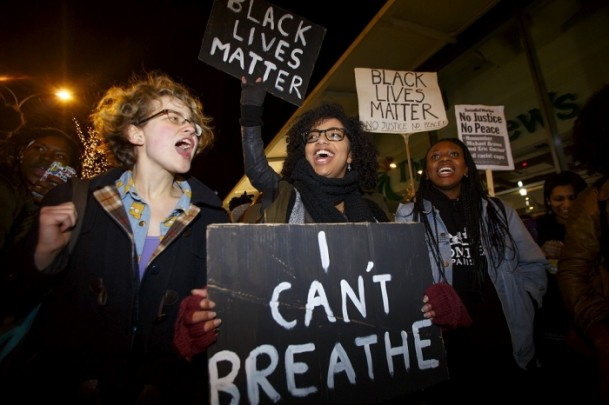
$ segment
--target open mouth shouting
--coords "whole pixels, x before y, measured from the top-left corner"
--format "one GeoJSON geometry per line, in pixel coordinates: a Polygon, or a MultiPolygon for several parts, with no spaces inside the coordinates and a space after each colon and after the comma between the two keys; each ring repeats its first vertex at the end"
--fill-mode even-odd
{"type": "Polygon", "coordinates": [[[455,172],[454,168],[446,166],[444,167],[440,167],[437,171],[437,172],[440,177],[444,177],[449,176],[455,173],[455,172]]]}
{"type": "Polygon", "coordinates": [[[326,164],[330,161],[331,161],[334,156],[334,153],[326,149],[321,149],[316,151],[315,156],[315,162],[318,164],[326,164]]]}
{"type": "Polygon", "coordinates": [[[175,148],[178,153],[179,154],[186,159],[192,159],[196,145],[196,143],[193,137],[188,137],[181,139],[175,144],[175,148]]]}

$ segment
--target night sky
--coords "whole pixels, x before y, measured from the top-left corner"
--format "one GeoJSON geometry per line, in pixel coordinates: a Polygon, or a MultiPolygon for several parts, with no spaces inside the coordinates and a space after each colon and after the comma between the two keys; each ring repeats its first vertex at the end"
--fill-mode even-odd
{"type": "MultiPolygon", "coordinates": [[[[159,70],[184,83],[200,97],[207,114],[212,116],[217,140],[212,149],[195,159],[192,173],[217,192],[223,200],[243,174],[239,122],[239,80],[200,61],[198,55],[212,4],[212,0],[136,1],[81,1],[6,1],[0,9],[0,75],[21,76],[22,80],[0,83],[6,85],[22,99],[52,84],[65,83],[77,89],[78,105],[71,107],[67,115],[86,125],[90,109],[110,85],[124,83],[134,73],[159,70]]],[[[308,89],[312,90],[384,4],[381,0],[358,1],[356,10],[335,10],[340,7],[353,7],[353,1],[332,1],[332,11],[327,8],[329,1],[309,0],[278,0],[271,3],[322,26],[327,29],[308,89]]],[[[271,95],[266,95],[264,139],[267,144],[296,110],[296,106],[271,95]]],[[[61,116],[60,112],[39,113],[36,106],[44,103],[44,99],[34,99],[24,104],[23,110],[29,122],[61,116]]]]}

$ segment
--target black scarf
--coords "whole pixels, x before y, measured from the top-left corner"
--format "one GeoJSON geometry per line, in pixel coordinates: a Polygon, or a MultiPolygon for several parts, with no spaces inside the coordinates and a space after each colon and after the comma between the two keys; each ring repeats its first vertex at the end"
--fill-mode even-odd
{"type": "Polygon", "coordinates": [[[347,172],[344,178],[327,178],[316,174],[307,160],[303,158],[296,163],[292,176],[293,184],[300,194],[305,208],[313,220],[318,223],[363,222],[375,222],[374,216],[359,189],[359,178],[357,172],[353,171],[347,172]],[[339,212],[335,206],[344,201],[345,210],[344,215],[339,212]]]}
{"type": "Polygon", "coordinates": [[[458,232],[462,232],[466,227],[463,203],[459,198],[455,199],[451,199],[435,187],[432,187],[426,197],[439,210],[440,215],[448,230],[453,235],[458,232]]]}

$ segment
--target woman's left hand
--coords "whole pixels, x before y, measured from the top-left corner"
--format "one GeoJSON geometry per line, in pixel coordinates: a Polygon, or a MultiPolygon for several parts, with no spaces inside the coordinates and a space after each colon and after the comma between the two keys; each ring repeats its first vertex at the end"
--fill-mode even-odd
{"type": "Polygon", "coordinates": [[[424,317],[428,319],[433,319],[436,315],[432,305],[429,301],[429,297],[426,295],[423,296],[423,301],[424,305],[421,308],[421,313],[422,311],[424,317]]]}
{"type": "Polygon", "coordinates": [[[551,240],[544,243],[541,248],[545,255],[547,259],[559,259],[564,245],[563,241],[555,240],[551,240]]]}

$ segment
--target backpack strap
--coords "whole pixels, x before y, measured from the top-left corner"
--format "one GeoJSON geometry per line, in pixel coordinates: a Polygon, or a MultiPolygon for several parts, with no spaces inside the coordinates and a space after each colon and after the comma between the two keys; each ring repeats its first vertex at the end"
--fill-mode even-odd
{"type": "Polygon", "coordinates": [[[87,195],[89,184],[89,180],[85,180],[75,177],[71,179],[72,183],[72,200],[76,207],[77,215],[77,221],[72,231],[68,246],[69,254],[73,251],[75,245],[78,239],[83,220],[87,202],[87,195]]]}

